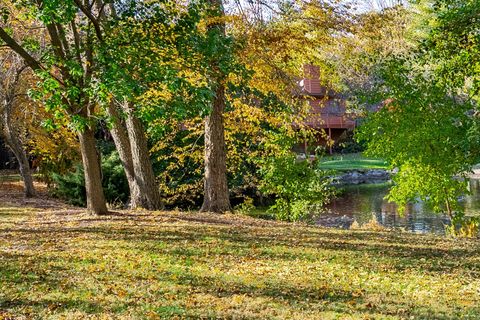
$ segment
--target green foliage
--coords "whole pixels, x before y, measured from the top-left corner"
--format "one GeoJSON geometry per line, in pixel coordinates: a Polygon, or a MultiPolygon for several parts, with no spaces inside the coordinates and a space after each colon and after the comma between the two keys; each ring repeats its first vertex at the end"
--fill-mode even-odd
{"type": "Polygon", "coordinates": [[[254,210],[255,210],[254,199],[250,197],[246,196],[248,197],[245,197],[243,202],[240,204],[236,206],[235,205],[234,211],[239,213],[247,215],[254,210]]]}
{"type": "Polygon", "coordinates": [[[124,204],[128,201],[129,195],[129,188],[125,173],[119,157],[118,152],[112,151],[111,153],[102,158],[102,185],[104,190],[106,201],[111,204],[124,204]]]}
{"type": "Polygon", "coordinates": [[[357,138],[366,144],[367,148],[366,154],[375,157],[382,157],[394,168],[398,168],[398,174],[394,176],[395,184],[388,198],[404,207],[408,202],[422,200],[433,206],[436,211],[446,210],[450,215],[455,209],[458,196],[466,192],[466,182],[453,177],[457,175],[463,176],[480,157],[480,134],[477,117],[473,113],[475,107],[470,100],[451,92],[437,81],[434,75],[421,74],[419,69],[405,61],[398,59],[386,64],[380,72],[383,81],[377,86],[373,101],[381,106],[380,110],[369,114],[367,121],[358,129],[357,138]]]}
{"type": "Polygon", "coordinates": [[[359,153],[364,151],[364,146],[356,140],[355,141],[354,132],[352,131],[347,131],[343,137],[343,135],[337,140],[339,141],[335,141],[335,145],[333,147],[333,152],[336,153],[346,154],[359,153]]]}
{"type": "Polygon", "coordinates": [[[297,221],[311,217],[312,214],[317,214],[322,212],[324,205],[328,203],[335,193],[330,186],[331,181],[327,175],[326,171],[314,169],[314,165],[307,161],[297,161],[294,154],[290,154],[282,157],[267,159],[261,166],[262,179],[260,189],[263,192],[276,198],[275,204],[268,210],[274,213],[278,220],[291,221],[297,221]]]}
{"type": "MultiPolygon", "coordinates": [[[[420,162],[416,159],[412,159],[403,163],[399,166],[399,172],[393,178],[394,183],[387,199],[400,205],[399,210],[401,213],[408,203],[416,202],[420,200],[427,203],[432,206],[433,210],[437,212],[445,212],[451,216],[453,212],[460,209],[457,199],[464,194],[468,192],[467,185],[468,183],[466,179],[456,179],[453,175],[453,173],[446,170],[442,170],[443,163],[427,164],[420,162]]],[[[457,174],[463,174],[461,171],[457,174]]]]}
{"type": "Polygon", "coordinates": [[[69,203],[73,205],[80,206],[86,206],[86,197],[85,180],[83,171],[82,166],[78,164],[73,172],[67,173],[63,175],[55,173],[52,173],[52,177],[55,188],[52,193],[55,196],[64,199],[69,203]]]}
{"type": "Polygon", "coordinates": [[[479,71],[480,61],[480,30],[477,19],[480,13],[480,0],[455,1],[449,0],[432,0],[430,1],[420,1],[420,3],[427,2],[429,9],[431,27],[428,36],[425,40],[422,48],[425,53],[425,59],[430,66],[436,73],[440,75],[439,80],[457,92],[465,93],[477,101],[480,101],[480,75],[479,71]]]}
{"type": "MultiPolygon", "coordinates": [[[[54,130],[66,122],[72,131],[82,131],[88,126],[93,126],[97,120],[92,116],[95,111],[92,93],[93,79],[92,74],[97,62],[94,45],[98,40],[92,24],[85,22],[88,20],[86,16],[79,14],[81,4],[72,0],[60,1],[55,0],[42,2],[24,0],[20,1],[11,1],[10,5],[15,6],[19,12],[13,15],[14,20],[18,19],[19,23],[14,26],[19,34],[28,34],[18,43],[36,60],[38,65],[33,66],[38,81],[35,86],[31,86],[29,93],[30,97],[41,104],[53,117],[45,122],[45,126],[54,130]],[[34,29],[43,29],[50,35],[45,43],[44,34],[38,33],[34,29]]],[[[87,6],[83,9],[91,10],[91,6],[87,6]]]]}
{"type": "MultiPolygon", "coordinates": [[[[190,2],[185,6],[169,0],[146,3],[138,3],[130,9],[125,11],[109,25],[109,37],[99,49],[99,59],[103,65],[98,75],[104,88],[96,90],[106,90],[115,97],[135,102],[137,115],[148,124],[154,124],[163,119],[185,119],[209,114],[216,87],[221,79],[227,86],[230,73],[241,78],[246,72],[242,65],[238,63],[235,53],[236,43],[232,37],[222,35],[217,28],[209,28],[216,23],[210,19],[220,19],[207,2],[190,2]]],[[[147,131],[158,140],[164,132],[164,128],[157,125],[147,125],[147,131]]]]}
{"type": "MultiPolygon", "coordinates": [[[[402,7],[397,17],[406,22],[392,24],[393,29],[402,32],[392,32],[391,40],[400,35],[399,41],[390,42],[377,39],[371,35],[380,35],[371,24],[358,35],[365,38],[372,48],[387,44],[387,50],[376,50],[379,54],[374,53],[358,55],[362,61],[370,61],[367,68],[359,64],[354,70],[367,70],[368,80],[363,82],[361,91],[369,97],[364,101],[371,108],[376,105],[381,110],[368,115],[366,123],[357,131],[357,138],[366,144],[367,154],[386,159],[392,168],[398,168],[398,173],[394,178],[395,183],[388,198],[400,204],[401,210],[408,202],[425,201],[439,212],[447,212],[452,219],[451,234],[474,234],[476,222],[463,214],[457,202],[459,197],[468,192],[465,176],[480,159],[480,137],[478,108],[480,81],[478,70],[480,63],[478,16],[480,8],[478,0],[459,1],[449,0],[422,0],[412,2],[410,6],[402,7]],[[390,46],[393,50],[388,55],[390,46]]],[[[374,13],[365,16],[367,20],[378,15],[374,13]]],[[[395,19],[379,24],[387,26],[395,19]]],[[[363,53],[368,53],[368,45],[363,53]]]]}
{"type": "MultiPolygon", "coordinates": [[[[110,150],[110,152],[103,156],[101,165],[102,171],[102,185],[104,190],[106,201],[111,204],[118,205],[116,204],[126,203],[129,197],[129,189],[128,184],[123,167],[121,163],[117,152],[110,150]]],[[[73,205],[81,206],[85,206],[86,202],[86,193],[84,175],[83,169],[81,165],[77,165],[74,172],[62,174],[53,173],[53,180],[55,187],[53,194],[58,197],[64,199],[73,205]]]]}
{"type": "Polygon", "coordinates": [[[154,158],[154,167],[157,174],[160,178],[159,183],[165,202],[167,206],[189,208],[201,205],[203,186],[203,150],[202,127],[195,126],[190,130],[181,130],[180,123],[177,127],[174,122],[172,126],[168,125],[163,126],[163,138],[155,142],[152,151],[154,158]]]}

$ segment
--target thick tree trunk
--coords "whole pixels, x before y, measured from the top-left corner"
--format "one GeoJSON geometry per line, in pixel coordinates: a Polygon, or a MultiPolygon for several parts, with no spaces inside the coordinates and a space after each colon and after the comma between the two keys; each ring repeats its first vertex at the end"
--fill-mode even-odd
{"type": "Polygon", "coordinates": [[[13,101],[9,102],[7,101],[4,107],[3,112],[3,128],[5,141],[7,145],[13,152],[19,164],[20,174],[23,180],[24,184],[24,191],[26,197],[34,197],[36,193],[33,182],[33,180],[26,152],[19,136],[19,132],[14,127],[11,117],[12,107],[9,103],[13,104],[13,101]]]}
{"type": "Polygon", "coordinates": [[[155,176],[153,170],[151,161],[149,155],[147,141],[142,123],[134,114],[133,106],[129,103],[125,102],[123,106],[124,110],[126,113],[126,125],[130,144],[133,167],[134,168],[135,180],[139,188],[139,194],[134,196],[138,201],[137,205],[148,210],[162,210],[164,207],[161,198],[159,188],[155,180],[155,176]]]}
{"type": "Polygon", "coordinates": [[[216,91],[216,95],[214,100],[211,114],[206,118],[205,125],[205,166],[204,189],[204,200],[200,211],[209,212],[223,213],[231,210],[227,180],[226,169],[226,149],[224,133],[224,125],[223,114],[225,107],[225,89],[223,85],[219,85],[216,91]]]}
{"type": "MultiPolygon", "coordinates": [[[[226,149],[224,133],[224,124],[223,115],[225,107],[225,87],[223,81],[224,75],[221,74],[218,62],[214,59],[211,63],[211,68],[217,81],[217,87],[212,105],[212,110],[210,115],[206,118],[205,125],[205,166],[204,189],[204,200],[200,211],[220,213],[223,213],[231,210],[227,180],[226,159],[226,149]]],[[[219,16],[215,17],[222,19],[224,16],[223,0],[209,0],[210,4],[218,11],[219,16]]],[[[221,34],[225,35],[225,24],[223,20],[218,20],[220,21],[208,27],[212,30],[218,30],[221,34]]]]}
{"type": "Polygon", "coordinates": [[[100,215],[109,213],[108,212],[102,186],[102,180],[99,154],[96,146],[96,142],[93,129],[88,128],[83,131],[78,133],[80,143],[85,179],[85,184],[87,196],[87,209],[90,214],[100,215]]]}
{"type": "Polygon", "coordinates": [[[140,187],[136,181],[133,163],[130,143],[126,127],[118,112],[114,103],[109,105],[108,112],[114,123],[112,128],[109,130],[112,136],[126,175],[130,192],[130,208],[134,209],[141,206],[141,196],[140,187]]]}

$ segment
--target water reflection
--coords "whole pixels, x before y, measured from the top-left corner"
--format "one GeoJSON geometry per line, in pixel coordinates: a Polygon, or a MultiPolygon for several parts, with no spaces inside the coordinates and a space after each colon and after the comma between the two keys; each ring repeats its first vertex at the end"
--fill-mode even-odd
{"type": "MultiPolygon", "coordinates": [[[[383,225],[390,228],[402,228],[406,230],[418,233],[424,233],[431,232],[441,234],[445,232],[445,227],[449,222],[449,218],[443,214],[435,214],[431,208],[422,202],[409,205],[403,215],[398,214],[396,204],[387,202],[384,198],[390,187],[388,183],[382,184],[374,184],[354,185],[345,187],[345,192],[328,206],[329,213],[321,216],[318,220],[319,224],[327,226],[347,228],[355,221],[361,224],[365,224],[375,216],[378,222],[383,225]]],[[[460,199],[460,203],[467,215],[480,215],[480,179],[471,179],[469,185],[471,194],[467,195],[460,199]]]]}

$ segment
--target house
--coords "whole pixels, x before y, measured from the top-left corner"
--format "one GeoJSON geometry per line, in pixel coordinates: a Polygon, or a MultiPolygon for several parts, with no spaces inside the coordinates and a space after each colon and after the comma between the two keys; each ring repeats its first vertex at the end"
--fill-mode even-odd
{"type": "Polygon", "coordinates": [[[346,132],[351,131],[356,127],[355,115],[347,111],[345,98],[340,94],[326,87],[321,85],[320,80],[319,67],[310,64],[304,66],[304,78],[299,83],[301,91],[301,97],[308,100],[311,107],[310,111],[305,120],[304,124],[319,131],[318,138],[313,146],[308,146],[306,142],[303,147],[305,154],[309,154],[308,150],[319,145],[328,147],[330,153],[332,153],[332,148],[346,132]]]}

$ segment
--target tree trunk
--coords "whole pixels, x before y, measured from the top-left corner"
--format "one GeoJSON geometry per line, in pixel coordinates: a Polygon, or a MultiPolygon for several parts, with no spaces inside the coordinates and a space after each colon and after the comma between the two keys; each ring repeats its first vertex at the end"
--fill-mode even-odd
{"type": "MultiPolygon", "coordinates": [[[[223,114],[225,107],[225,86],[223,82],[224,76],[220,70],[218,61],[213,59],[210,64],[217,82],[217,87],[213,101],[211,114],[206,118],[205,125],[205,166],[204,189],[204,200],[200,211],[208,212],[223,213],[231,210],[227,180],[226,159],[226,149],[224,133],[224,125],[223,114]]],[[[225,22],[223,21],[224,15],[223,0],[209,0],[213,8],[218,10],[216,18],[220,18],[219,22],[213,24],[208,28],[218,30],[223,35],[225,35],[225,22]]]]}
{"type": "Polygon", "coordinates": [[[78,133],[80,144],[84,171],[86,192],[87,196],[87,209],[90,214],[100,215],[109,213],[108,212],[102,186],[102,180],[100,162],[100,157],[96,146],[96,142],[93,129],[87,128],[83,131],[78,133]]]}
{"type": "Polygon", "coordinates": [[[20,174],[23,180],[24,184],[24,192],[26,197],[34,197],[36,193],[33,182],[33,180],[28,160],[23,144],[20,139],[18,131],[13,127],[14,125],[11,120],[11,105],[7,105],[10,103],[14,104],[12,99],[12,103],[7,101],[4,107],[3,112],[3,128],[6,145],[11,149],[15,156],[19,164],[20,174]]]}
{"type": "Polygon", "coordinates": [[[12,138],[6,138],[6,142],[7,146],[11,149],[15,156],[19,164],[19,171],[24,183],[24,192],[26,197],[35,197],[36,193],[34,186],[31,172],[30,167],[26,153],[22,145],[19,140],[15,138],[11,139],[12,138]]]}
{"type": "Polygon", "coordinates": [[[136,182],[139,187],[139,194],[134,196],[138,199],[137,205],[148,210],[162,210],[164,207],[162,202],[158,185],[156,183],[151,161],[149,155],[148,147],[144,129],[140,120],[135,116],[132,104],[126,102],[122,105],[126,113],[126,124],[131,151],[132,160],[136,182]]]}
{"type": "Polygon", "coordinates": [[[112,128],[109,130],[112,136],[126,175],[130,192],[130,208],[134,209],[141,206],[141,196],[140,187],[136,181],[129,138],[124,121],[120,117],[114,103],[111,103],[107,110],[114,123],[112,128]]]}
{"type": "Polygon", "coordinates": [[[224,127],[223,114],[225,107],[225,89],[223,85],[219,85],[216,91],[211,114],[206,118],[205,125],[205,166],[204,189],[204,200],[200,211],[209,212],[223,213],[231,210],[226,172],[226,149],[224,133],[224,127]]]}

